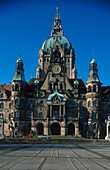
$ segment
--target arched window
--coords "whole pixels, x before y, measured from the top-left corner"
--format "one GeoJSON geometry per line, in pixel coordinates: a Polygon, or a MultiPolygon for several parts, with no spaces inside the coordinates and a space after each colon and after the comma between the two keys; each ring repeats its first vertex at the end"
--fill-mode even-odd
{"type": "Polygon", "coordinates": [[[18,100],[17,98],[15,101],[15,105],[18,106],[19,105],[18,100]]]}
{"type": "Polygon", "coordinates": [[[54,85],[54,91],[56,86],[58,87],[58,82],[55,82],[54,85]]]}
{"type": "Polygon", "coordinates": [[[2,108],[4,108],[4,104],[2,103],[0,103],[0,108],[4,109],[2,108]]]}
{"type": "Polygon", "coordinates": [[[52,83],[49,84],[49,89],[52,90],[52,83]]]}
{"type": "Polygon", "coordinates": [[[91,101],[88,102],[88,107],[91,107],[91,101]]]}
{"type": "Polygon", "coordinates": [[[96,92],[96,85],[93,85],[93,92],[96,92]]]}
{"type": "Polygon", "coordinates": [[[9,108],[11,108],[11,102],[9,105],[9,108]]]}
{"type": "Polygon", "coordinates": [[[44,106],[43,101],[40,101],[39,106],[42,107],[44,106]]]}
{"type": "Polygon", "coordinates": [[[19,85],[17,83],[15,86],[15,91],[19,91],[19,85]]]}
{"type": "Polygon", "coordinates": [[[94,100],[93,103],[93,107],[96,107],[96,100],[94,100]]]}
{"type": "Polygon", "coordinates": [[[9,120],[11,120],[11,114],[9,114],[9,120]]]}
{"type": "Polygon", "coordinates": [[[2,92],[0,96],[2,99],[4,96],[2,92]]]}
{"type": "Polygon", "coordinates": [[[61,82],[60,86],[60,90],[63,90],[63,84],[61,82]]]}
{"type": "Polygon", "coordinates": [[[88,86],[88,92],[91,92],[91,86],[88,86]]]}
{"type": "Polygon", "coordinates": [[[39,118],[43,118],[43,113],[41,111],[39,114],[39,118]]]}

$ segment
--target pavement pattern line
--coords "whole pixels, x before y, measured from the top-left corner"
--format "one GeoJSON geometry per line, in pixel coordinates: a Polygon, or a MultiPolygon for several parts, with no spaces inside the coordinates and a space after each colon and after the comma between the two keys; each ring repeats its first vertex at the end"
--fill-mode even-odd
{"type": "Polygon", "coordinates": [[[90,160],[103,168],[107,170],[110,170],[104,166],[100,164],[94,160],[90,158],[89,157],[90,160]]]}
{"type": "Polygon", "coordinates": [[[110,161],[110,157],[105,155],[101,153],[99,153],[96,151],[91,150],[81,146],[78,147],[85,150],[88,150],[86,151],[90,152],[103,158],[109,159],[110,161]]]}
{"type": "MultiPolygon", "coordinates": [[[[38,144],[33,144],[35,145],[24,145],[18,148],[18,145],[15,145],[15,147],[13,151],[14,144],[13,146],[9,152],[13,155],[8,155],[5,151],[4,154],[0,156],[0,169],[2,170],[2,169],[25,170],[37,169],[40,170],[44,169],[45,170],[50,169],[55,170],[53,169],[72,170],[76,169],[87,170],[97,170],[95,169],[102,170],[104,169],[109,170],[110,168],[110,158],[109,156],[105,157],[104,153],[107,152],[107,148],[103,146],[103,152],[100,156],[100,154],[101,150],[99,146],[96,147],[96,151],[93,150],[93,153],[92,150],[93,146],[87,146],[85,145],[84,147],[79,145],[63,145],[59,144],[51,145],[47,144],[42,145],[38,144]]],[[[4,144],[2,150],[8,149],[6,148],[11,146],[9,145],[5,146],[4,144]]],[[[108,145],[108,152],[110,148],[108,145]]]]}

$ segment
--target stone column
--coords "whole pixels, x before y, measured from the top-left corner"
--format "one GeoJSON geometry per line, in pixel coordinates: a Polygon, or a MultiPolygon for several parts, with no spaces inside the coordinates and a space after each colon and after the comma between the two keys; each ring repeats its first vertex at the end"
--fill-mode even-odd
{"type": "Polygon", "coordinates": [[[63,116],[65,116],[65,105],[63,105],[63,116]]]}
{"type": "Polygon", "coordinates": [[[61,104],[59,107],[59,116],[61,119],[61,104]]]}
{"type": "Polygon", "coordinates": [[[50,117],[52,117],[52,105],[50,105],[50,117]]]}
{"type": "Polygon", "coordinates": [[[48,126],[46,125],[44,125],[44,135],[48,135],[48,126]]]}
{"type": "Polygon", "coordinates": [[[79,134],[79,122],[75,123],[75,136],[78,136],[79,134]]]}
{"type": "Polygon", "coordinates": [[[52,90],[54,90],[54,83],[52,83],[52,90]]]}
{"type": "Polygon", "coordinates": [[[63,126],[65,125],[61,126],[61,136],[65,136],[65,126],[63,126]]]}

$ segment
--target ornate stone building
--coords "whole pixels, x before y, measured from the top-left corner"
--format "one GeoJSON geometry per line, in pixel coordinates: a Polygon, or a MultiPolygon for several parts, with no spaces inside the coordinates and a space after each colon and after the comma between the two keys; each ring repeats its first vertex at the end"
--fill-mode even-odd
{"type": "Polygon", "coordinates": [[[105,125],[105,120],[110,114],[110,86],[104,87],[99,79],[98,74],[97,64],[93,55],[93,59],[90,64],[89,77],[87,82],[85,85],[82,79],[77,78],[77,70],[75,64],[75,53],[74,49],[69,41],[64,37],[60,17],[59,19],[58,10],[57,11],[57,16],[54,21],[53,28],[51,32],[51,36],[46,40],[44,42],[39,52],[38,67],[36,71],[36,78],[32,78],[29,83],[26,82],[24,74],[23,63],[20,56],[16,63],[15,75],[11,83],[13,85],[0,85],[0,133],[6,136],[22,136],[31,133],[34,135],[71,135],[96,138],[103,138],[106,136],[105,125]]]}

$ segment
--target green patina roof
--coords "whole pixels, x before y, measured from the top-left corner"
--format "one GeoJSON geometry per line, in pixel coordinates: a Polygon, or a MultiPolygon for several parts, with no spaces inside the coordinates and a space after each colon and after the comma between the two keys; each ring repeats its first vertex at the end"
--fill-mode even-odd
{"type": "Polygon", "coordinates": [[[79,84],[78,80],[76,80],[75,79],[74,84],[79,84]]]}
{"type": "Polygon", "coordinates": [[[19,74],[19,73],[16,72],[14,77],[12,81],[26,81],[24,75],[24,73],[23,72],[19,74]]]}
{"type": "Polygon", "coordinates": [[[34,84],[38,84],[39,82],[39,80],[35,80],[34,83],[34,84]]]}
{"type": "Polygon", "coordinates": [[[56,41],[57,39],[58,41],[61,45],[61,47],[62,49],[64,44],[65,49],[69,51],[72,49],[71,43],[63,36],[53,36],[44,41],[43,45],[42,46],[42,50],[47,53],[51,52],[50,51],[50,47],[53,48],[56,41]]]}
{"type": "Polygon", "coordinates": [[[98,75],[96,71],[91,71],[89,75],[89,77],[87,83],[94,82],[100,82],[98,75]]]}
{"type": "Polygon", "coordinates": [[[55,92],[49,95],[47,99],[49,101],[51,101],[54,96],[56,95],[60,97],[62,101],[66,101],[66,100],[62,94],[58,93],[57,88],[57,86],[55,86],[55,92]]]}

